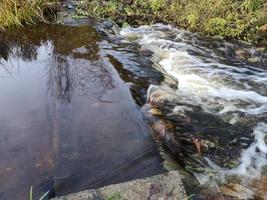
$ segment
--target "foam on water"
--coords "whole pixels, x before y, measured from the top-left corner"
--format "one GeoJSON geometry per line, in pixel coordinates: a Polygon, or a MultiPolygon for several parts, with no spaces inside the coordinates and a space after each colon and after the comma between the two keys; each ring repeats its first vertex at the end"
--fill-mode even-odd
{"type": "Polygon", "coordinates": [[[267,158],[266,160],[267,152],[267,146],[265,142],[265,138],[267,135],[267,124],[263,123],[259,123],[255,128],[254,130],[255,140],[250,146],[248,149],[244,150],[241,157],[240,164],[239,166],[231,170],[227,173],[234,174],[236,174],[253,178],[254,177],[260,177],[262,169],[262,167],[267,166],[267,158]]]}
{"type": "MultiPolygon", "coordinates": [[[[266,160],[267,152],[267,146],[265,142],[264,143],[266,136],[267,138],[267,124],[265,123],[258,123],[254,130],[253,135],[254,133],[254,141],[249,147],[249,148],[243,150],[240,160],[240,164],[236,167],[232,169],[224,169],[220,167],[211,161],[207,158],[206,159],[210,166],[212,170],[214,170],[218,173],[218,177],[221,179],[225,179],[225,176],[232,175],[236,175],[252,179],[256,178],[256,180],[260,178],[262,174],[262,170],[264,166],[267,166],[267,158],[266,160]]],[[[201,178],[207,179],[207,177],[203,176],[196,176],[201,179],[200,180],[201,182],[205,181],[201,178]]]]}
{"type": "MultiPolygon", "coordinates": [[[[240,120],[238,113],[242,113],[253,117],[259,119],[259,117],[267,118],[267,66],[256,67],[243,62],[234,57],[228,58],[218,54],[219,50],[224,52],[233,47],[233,45],[222,41],[213,44],[206,43],[202,47],[197,35],[176,29],[170,26],[162,25],[155,25],[153,26],[142,26],[138,28],[126,28],[121,30],[120,34],[126,38],[135,34],[136,41],[144,48],[151,50],[155,55],[166,72],[177,78],[179,82],[179,88],[176,94],[185,102],[189,102],[193,104],[201,106],[205,111],[219,116],[223,116],[231,113],[233,114],[230,123],[235,123],[240,120]]],[[[233,173],[251,176],[256,176],[260,174],[262,166],[267,165],[267,147],[264,140],[267,134],[267,124],[263,123],[259,120],[259,124],[254,127],[255,140],[248,149],[244,150],[241,157],[239,166],[227,173],[233,173]]],[[[266,63],[265,57],[258,59],[263,59],[262,63],[266,63]]],[[[254,52],[252,47],[248,52],[254,52]]]]}

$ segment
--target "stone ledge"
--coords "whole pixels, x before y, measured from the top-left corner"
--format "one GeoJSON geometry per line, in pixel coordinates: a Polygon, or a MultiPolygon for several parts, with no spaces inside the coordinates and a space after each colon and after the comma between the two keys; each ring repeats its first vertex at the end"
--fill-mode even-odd
{"type": "Polygon", "coordinates": [[[118,184],[108,186],[97,189],[93,189],[80,192],[72,194],[65,196],[57,197],[52,200],[182,200],[186,199],[186,195],[179,173],[176,171],[172,171],[170,172],[154,176],[147,178],[134,180],[118,184]]]}

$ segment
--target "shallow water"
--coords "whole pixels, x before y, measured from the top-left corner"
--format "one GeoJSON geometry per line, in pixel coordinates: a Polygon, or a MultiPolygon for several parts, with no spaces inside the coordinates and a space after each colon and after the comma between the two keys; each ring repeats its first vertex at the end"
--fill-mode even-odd
{"type": "MultiPolygon", "coordinates": [[[[220,152],[220,147],[213,147],[213,152],[205,154],[204,158],[208,164],[209,170],[213,173],[199,174],[194,174],[201,184],[211,183],[215,176],[221,187],[224,184],[233,183],[233,177],[237,177],[234,181],[251,189],[256,190],[257,196],[259,192],[262,198],[267,198],[267,186],[263,184],[261,188],[252,186],[251,182],[258,181],[263,183],[266,176],[267,156],[267,147],[266,143],[267,127],[267,54],[265,49],[234,41],[231,42],[213,38],[202,38],[195,34],[185,31],[179,30],[169,26],[158,24],[151,26],[143,26],[136,28],[124,28],[120,33],[126,40],[138,43],[144,49],[151,50],[154,54],[154,60],[160,64],[168,73],[176,78],[179,82],[178,89],[170,92],[176,94],[176,101],[172,103],[177,104],[170,113],[165,115],[168,120],[174,122],[176,128],[178,140],[181,129],[178,118],[182,116],[186,118],[183,122],[188,124],[186,132],[185,140],[190,141],[190,133],[195,132],[195,137],[201,137],[198,141],[202,142],[210,138],[216,140],[212,145],[226,145],[225,150],[222,146],[222,153],[214,153],[216,151],[220,152]],[[228,159],[229,155],[233,157],[238,157],[237,164],[229,169],[218,160],[228,159]],[[241,152],[235,150],[231,152],[233,148],[227,143],[233,143],[241,152]],[[217,160],[212,157],[213,153],[220,156],[217,160]],[[171,118],[171,114],[177,116],[176,118],[171,118]],[[232,128],[237,131],[228,131],[232,128]],[[194,109],[196,105],[200,109],[194,109]],[[214,121],[218,121],[213,126],[214,121]],[[197,114],[200,110],[201,114],[197,114]]],[[[158,95],[161,91],[158,86],[151,86],[148,95],[153,95],[153,91],[159,90],[158,95]]]]}
{"type": "Polygon", "coordinates": [[[159,83],[162,78],[161,73],[149,67],[152,61],[135,52],[135,47],[121,46],[104,41],[91,25],[70,26],[52,25],[44,25],[27,29],[23,29],[1,35],[0,40],[0,162],[0,199],[28,199],[31,185],[36,199],[49,190],[49,196],[61,195],[90,188],[94,188],[135,178],[149,176],[163,172],[162,161],[151,137],[148,125],[140,113],[138,104],[143,101],[142,97],[138,97],[136,93],[145,93],[150,83],[159,83]],[[147,66],[146,74],[140,67],[147,66]]]}
{"type": "Polygon", "coordinates": [[[48,190],[51,197],[141,177],[145,177],[163,172],[162,162],[175,161],[179,169],[193,174],[195,180],[184,181],[188,192],[196,199],[234,199],[238,196],[248,198],[266,198],[267,147],[266,143],[267,127],[267,54],[265,49],[238,42],[203,37],[165,25],[142,26],[137,28],[126,28],[115,34],[119,30],[110,23],[92,23],[84,22],[88,25],[44,25],[0,35],[0,159],[0,199],[27,199],[32,185],[35,199],[48,190]],[[199,185],[204,188],[204,195],[202,190],[195,190],[199,185]],[[218,190],[223,193],[224,198],[220,195],[218,190]],[[143,114],[150,116],[144,118],[143,114]]]}

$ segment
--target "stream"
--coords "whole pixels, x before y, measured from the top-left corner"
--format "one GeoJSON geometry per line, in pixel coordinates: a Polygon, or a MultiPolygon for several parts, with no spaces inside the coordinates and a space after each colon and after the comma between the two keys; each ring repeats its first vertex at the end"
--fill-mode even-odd
{"type": "MultiPolygon", "coordinates": [[[[140,108],[135,99],[136,94],[130,92],[131,85],[137,85],[145,91],[149,84],[147,78],[151,77],[151,83],[158,83],[162,78],[161,74],[154,69],[143,75],[138,65],[139,61],[126,61],[124,66],[109,51],[110,46],[107,41],[103,40],[90,23],[78,25],[42,25],[4,34],[0,38],[0,91],[0,143],[0,199],[6,200],[23,199],[29,199],[30,190],[32,186],[34,199],[39,199],[45,192],[49,191],[49,197],[62,195],[80,191],[86,189],[95,188],[136,178],[140,178],[155,175],[166,171],[161,164],[162,160],[152,139],[148,125],[143,119],[140,108]],[[130,68],[135,69],[137,78],[135,84],[131,82],[130,68]]],[[[123,59],[127,54],[131,54],[132,49],[123,47],[114,51],[123,59]]],[[[136,59],[137,54],[131,56],[136,59]]]]}
{"type": "Polygon", "coordinates": [[[185,182],[191,190],[194,199],[267,199],[267,88],[267,58],[266,47],[256,47],[235,41],[225,41],[221,39],[200,37],[196,34],[176,29],[166,25],[157,24],[152,26],[143,26],[136,28],[125,28],[119,33],[124,36],[125,40],[138,43],[143,50],[151,50],[154,55],[153,60],[161,66],[170,75],[178,80],[178,88],[168,87],[164,84],[156,85],[151,85],[148,91],[148,99],[144,109],[149,115],[156,139],[160,144],[161,149],[173,155],[164,157],[171,163],[178,159],[178,164],[196,179],[196,184],[192,184],[190,179],[186,181],[188,174],[184,176],[185,182]],[[194,187],[199,189],[196,193],[192,192],[194,187]]]}
{"type": "Polygon", "coordinates": [[[25,29],[13,30],[0,34],[0,169],[0,200],[29,199],[30,188],[33,188],[34,200],[38,198],[48,191],[48,198],[138,178],[146,177],[172,170],[179,170],[188,195],[193,199],[267,199],[267,54],[266,47],[254,46],[244,43],[216,38],[207,38],[163,24],[119,29],[113,22],[103,21],[82,20],[65,25],[53,25],[43,24],[25,29]]]}

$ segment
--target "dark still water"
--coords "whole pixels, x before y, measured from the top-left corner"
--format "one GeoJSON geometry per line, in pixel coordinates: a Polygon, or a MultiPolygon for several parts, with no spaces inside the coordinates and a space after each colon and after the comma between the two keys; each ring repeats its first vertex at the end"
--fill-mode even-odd
{"type": "Polygon", "coordinates": [[[150,83],[158,82],[162,77],[159,72],[151,71],[142,74],[144,67],[146,60],[142,60],[142,54],[136,60],[134,54],[130,50],[136,47],[125,45],[120,46],[103,41],[93,27],[84,25],[76,26],[45,25],[31,29],[14,31],[0,36],[0,195],[0,199],[6,200],[13,199],[29,199],[30,186],[33,186],[33,192],[35,200],[48,190],[51,196],[65,194],[89,188],[94,188],[135,178],[153,175],[164,171],[161,165],[161,160],[149,132],[149,128],[142,116],[136,103],[141,99],[133,94],[144,92],[150,83]],[[120,62],[116,57],[122,58],[120,62]]]}

